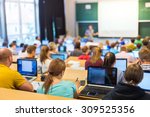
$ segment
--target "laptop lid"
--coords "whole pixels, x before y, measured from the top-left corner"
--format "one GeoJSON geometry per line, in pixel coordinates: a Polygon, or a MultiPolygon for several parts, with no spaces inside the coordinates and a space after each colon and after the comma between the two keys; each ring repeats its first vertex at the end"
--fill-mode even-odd
{"type": "Polygon", "coordinates": [[[139,83],[138,87],[139,86],[146,91],[150,91],[150,72],[146,71],[144,73],[143,80],[139,83]]]}
{"type": "Polygon", "coordinates": [[[118,70],[125,71],[127,67],[127,59],[123,58],[118,58],[117,57],[115,66],[118,70]]]}
{"type": "Polygon", "coordinates": [[[65,60],[65,55],[63,54],[51,54],[51,58],[54,59],[58,59],[65,60]]]}
{"type": "Polygon", "coordinates": [[[18,59],[17,62],[17,69],[20,74],[26,76],[34,76],[32,77],[37,76],[37,63],[36,59],[18,59]]]}
{"type": "Polygon", "coordinates": [[[109,87],[114,87],[116,85],[117,81],[117,68],[113,68],[99,67],[89,67],[88,70],[87,84],[90,85],[98,85],[106,87],[111,86],[109,87]]]}

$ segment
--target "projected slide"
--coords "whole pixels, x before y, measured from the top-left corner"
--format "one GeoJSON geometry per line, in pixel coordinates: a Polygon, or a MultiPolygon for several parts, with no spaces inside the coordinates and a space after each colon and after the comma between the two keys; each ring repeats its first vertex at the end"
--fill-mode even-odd
{"type": "Polygon", "coordinates": [[[136,37],[138,34],[138,0],[99,0],[98,7],[98,20],[99,36],[102,37],[136,37]]]}

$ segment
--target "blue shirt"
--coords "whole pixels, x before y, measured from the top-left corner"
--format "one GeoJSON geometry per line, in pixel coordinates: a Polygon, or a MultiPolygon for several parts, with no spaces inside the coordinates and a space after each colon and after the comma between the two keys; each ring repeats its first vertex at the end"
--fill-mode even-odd
{"type": "Polygon", "coordinates": [[[115,54],[119,53],[118,50],[117,50],[113,48],[111,48],[110,51],[111,52],[115,54]]]}
{"type": "MultiPolygon", "coordinates": [[[[75,91],[76,93],[76,86],[73,82],[69,81],[63,81],[59,82],[59,83],[52,86],[51,85],[47,94],[56,96],[60,96],[69,98],[73,98],[74,96],[75,91]]],[[[37,93],[39,93],[44,94],[45,90],[46,89],[42,88],[42,86],[37,89],[37,93]]]]}

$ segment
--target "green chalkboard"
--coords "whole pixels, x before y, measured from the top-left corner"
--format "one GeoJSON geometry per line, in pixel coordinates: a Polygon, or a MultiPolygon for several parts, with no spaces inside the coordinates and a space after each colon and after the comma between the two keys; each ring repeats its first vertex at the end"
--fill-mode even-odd
{"type": "Polygon", "coordinates": [[[143,22],[139,24],[139,33],[142,37],[149,36],[150,36],[150,22],[143,22]]]}
{"type": "Polygon", "coordinates": [[[98,32],[98,23],[79,23],[79,28],[78,26],[79,30],[78,28],[79,32],[79,35],[82,37],[86,36],[84,35],[86,30],[88,27],[88,25],[92,25],[94,29],[94,32],[98,32]]]}
{"type": "Polygon", "coordinates": [[[150,2],[150,0],[139,0],[139,20],[150,20],[150,8],[146,8],[145,5],[146,2],[150,2]]]}
{"type": "Polygon", "coordinates": [[[98,3],[85,3],[87,4],[83,3],[77,3],[76,6],[76,21],[97,21],[98,19],[98,3]],[[91,5],[91,9],[86,9],[85,6],[87,5],[91,5]]]}

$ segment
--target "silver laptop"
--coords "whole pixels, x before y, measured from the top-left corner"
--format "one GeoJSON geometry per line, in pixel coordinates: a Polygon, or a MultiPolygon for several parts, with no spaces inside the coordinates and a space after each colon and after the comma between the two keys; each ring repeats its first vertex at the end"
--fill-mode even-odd
{"type": "Polygon", "coordinates": [[[104,96],[114,88],[115,85],[116,87],[117,79],[117,68],[113,68],[97,67],[89,67],[88,70],[87,84],[84,89],[80,92],[79,97],[80,98],[84,97],[97,98],[102,98],[104,96]]]}
{"type": "Polygon", "coordinates": [[[116,62],[115,66],[118,70],[125,71],[127,67],[127,59],[123,58],[116,58],[116,62]]]}
{"type": "Polygon", "coordinates": [[[18,59],[17,62],[17,69],[20,74],[24,76],[22,77],[24,77],[30,82],[36,79],[37,77],[37,63],[36,59],[18,59]]]}
{"type": "Polygon", "coordinates": [[[139,82],[139,85],[137,86],[139,86],[146,91],[150,92],[150,72],[148,71],[146,72],[145,70],[143,80],[142,80],[140,84],[139,82]]]}

